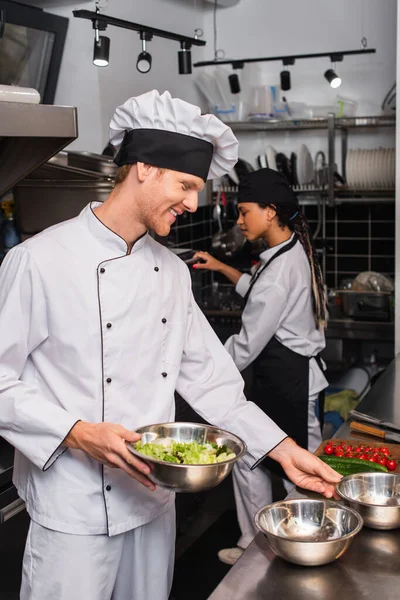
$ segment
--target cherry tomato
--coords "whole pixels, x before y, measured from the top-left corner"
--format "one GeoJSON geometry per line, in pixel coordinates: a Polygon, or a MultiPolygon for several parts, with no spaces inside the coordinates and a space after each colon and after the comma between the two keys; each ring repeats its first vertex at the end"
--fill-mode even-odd
{"type": "Polygon", "coordinates": [[[377,462],[382,465],[385,466],[387,465],[387,461],[386,457],[380,457],[377,462]]]}
{"type": "Polygon", "coordinates": [[[390,454],[390,453],[387,447],[381,447],[380,450],[381,453],[387,456],[391,455],[390,454]]]}
{"type": "Polygon", "coordinates": [[[349,458],[353,458],[354,457],[354,453],[352,452],[346,452],[345,455],[345,457],[349,458]]]}
{"type": "Polygon", "coordinates": [[[324,450],[325,454],[330,455],[332,455],[334,452],[334,447],[332,445],[328,444],[324,447],[324,450]]]}
{"type": "Polygon", "coordinates": [[[361,455],[360,458],[362,460],[368,460],[368,457],[365,453],[361,455]]]}
{"type": "Polygon", "coordinates": [[[378,447],[374,447],[373,449],[372,447],[372,452],[374,453],[378,453],[380,452],[380,448],[378,447]]]}
{"type": "Polygon", "coordinates": [[[376,463],[377,461],[377,460],[379,457],[380,456],[378,452],[374,452],[371,457],[376,463]]]}
{"type": "Polygon", "coordinates": [[[371,447],[369,446],[365,446],[364,448],[364,452],[365,452],[367,453],[371,451],[371,447]]]}
{"type": "Polygon", "coordinates": [[[362,453],[362,447],[359,446],[355,448],[355,452],[358,453],[362,453]]]}
{"type": "Polygon", "coordinates": [[[345,452],[352,452],[353,448],[353,447],[349,445],[347,446],[346,446],[343,448],[345,452]]]}
{"type": "Polygon", "coordinates": [[[342,457],[344,456],[344,454],[343,450],[339,449],[336,449],[335,452],[335,456],[342,457]]]}
{"type": "Polygon", "coordinates": [[[397,466],[397,462],[393,459],[389,460],[388,459],[386,466],[389,471],[393,471],[395,470],[397,466]]]}

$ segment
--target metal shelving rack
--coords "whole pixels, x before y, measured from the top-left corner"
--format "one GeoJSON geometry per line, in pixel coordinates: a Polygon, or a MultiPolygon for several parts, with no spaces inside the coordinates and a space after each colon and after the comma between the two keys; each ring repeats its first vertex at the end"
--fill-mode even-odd
{"type": "Polygon", "coordinates": [[[228,124],[234,132],[296,131],[313,130],[326,130],[328,135],[328,185],[324,188],[317,188],[310,186],[295,189],[296,193],[305,194],[319,194],[327,198],[328,205],[332,206],[337,202],[365,199],[382,201],[394,197],[394,190],[383,189],[375,190],[362,189],[358,190],[351,190],[347,188],[334,188],[335,147],[335,136],[337,131],[341,133],[342,156],[342,175],[346,180],[346,161],[349,129],[366,130],[385,127],[394,128],[396,124],[395,116],[390,115],[357,117],[346,117],[336,118],[334,114],[330,114],[326,117],[320,117],[309,119],[275,120],[257,120],[242,122],[232,122],[228,124]]]}
{"type": "MultiPolygon", "coordinates": [[[[246,132],[289,131],[326,130],[328,137],[328,169],[327,186],[319,187],[312,184],[292,189],[300,195],[299,202],[303,204],[320,202],[322,206],[322,239],[326,239],[326,205],[332,206],[346,202],[386,202],[394,200],[395,190],[387,189],[353,189],[346,187],[335,188],[334,182],[335,158],[335,136],[338,131],[341,136],[342,162],[341,166],[342,176],[346,181],[346,160],[348,145],[349,130],[370,130],[376,128],[394,128],[396,124],[396,119],[394,115],[336,118],[334,114],[330,114],[326,117],[320,117],[309,119],[271,120],[257,120],[242,122],[230,122],[229,125],[235,133],[246,132]]],[[[326,271],[326,249],[322,248],[322,263],[324,275],[326,271]]],[[[229,192],[235,192],[238,188],[222,188],[229,192]]]]}

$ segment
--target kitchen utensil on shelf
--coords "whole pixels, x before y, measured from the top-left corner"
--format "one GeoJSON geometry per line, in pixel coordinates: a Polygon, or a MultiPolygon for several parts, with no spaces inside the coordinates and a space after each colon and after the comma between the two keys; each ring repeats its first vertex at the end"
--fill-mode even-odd
{"type": "Polygon", "coordinates": [[[268,168],[268,162],[265,154],[260,154],[257,158],[257,162],[260,169],[264,168],[268,168]]]}
{"type": "Polygon", "coordinates": [[[243,246],[245,242],[245,239],[238,225],[234,225],[228,232],[219,232],[212,237],[211,248],[216,257],[222,260],[233,257],[243,246]]]}
{"type": "Polygon", "coordinates": [[[350,424],[350,428],[354,431],[367,434],[373,436],[392,442],[400,443],[400,434],[388,431],[362,423],[351,421],[350,424]]]}
{"type": "Polygon", "coordinates": [[[358,421],[363,421],[374,426],[380,427],[385,429],[389,429],[400,433],[400,425],[386,421],[381,420],[377,418],[367,415],[356,410],[352,410],[349,414],[354,419],[358,421]]]}
{"type": "Polygon", "coordinates": [[[323,565],[332,562],[342,556],[351,543],[355,535],[361,530],[363,523],[361,516],[354,510],[348,507],[329,500],[319,499],[303,499],[297,498],[273,503],[259,510],[255,516],[255,523],[257,527],[266,537],[272,549],[277,555],[291,563],[307,566],[323,565]]]}
{"type": "Polygon", "coordinates": [[[290,157],[291,169],[292,176],[293,186],[298,187],[299,185],[298,177],[297,172],[297,154],[294,152],[292,152],[290,157]]]}
{"type": "Polygon", "coordinates": [[[394,292],[394,284],[391,278],[387,276],[377,272],[371,271],[365,271],[360,273],[359,273],[353,281],[352,289],[356,291],[364,291],[387,292],[394,292]]]}
{"type": "Polygon", "coordinates": [[[211,443],[227,446],[229,450],[236,454],[235,458],[221,463],[198,465],[179,464],[160,461],[144,455],[135,450],[131,445],[127,444],[128,450],[150,467],[149,479],[160,487],[176,492],[198,492],[210,489],[221,483],[231,471],[235,462],[241,458],[246,452],[246,444],[237,436],[229,432],[213,426],[186,422],[174,422],[150,425],[141,427],[136,430],[141,436],[141,441],[145,443],[167,438],[184,443],[196,441],[200,444],[211,443]]]}
{"type": "Polygon", "coordinates": [[[254,169],[252,165],[244,159],[238,158],[238,160],[234,168],[240,183],[241,180],[247,177],[247,175],[254,171],[254,169]]]}
{"type": "Polygon", "coordinates": [[[323,187],[327,184],[328,180],[328,172],[325,154],[323,151],[317,151],[314,161],[314,178],[316,183],[319,187],[323,187]]]}
{"type": "Polygon", "coordinates": [[[400,474],[371,472],[372,473],[360,473],[344,477],[336,486],[336,490],[339,495],[346,505],[352,508],[360,514],[366,526],[374,529],[387,530],[395,529],[400,527],[400,474]]]}
{"type": "Polygon", "coordinates": [[[221,210],[220,201],[222,192],[221,188],[219,188],[216,197],[216,202],[213,209],[213,217],[214,221],[216,221],[218,225],[218,231],[221,232],[223,231],[221,217],[221,210]]]}
{"type": "Polygon", "coordinates": [[[276,151],[273,147],[269,145],[266,150],[266,155],[269,168],[277,171],[276,158],[276,157],[277,152],[276,151]]]}
{"type": "Polygon", "coordinates": [[[293,185],[293,181],[292,177],[290,161],[284,153],[277,153],[275,158],[277,169],[286,179],[289,185],[293,185]]]}
{"type": "Polygon", "coordinates": [[[301,185],[307,185],[313,182],[314,178],[314,166],[310,152],[306,145],[302,144],[299,151],[297,167],[297,173],[300,186],[301,185]]]}

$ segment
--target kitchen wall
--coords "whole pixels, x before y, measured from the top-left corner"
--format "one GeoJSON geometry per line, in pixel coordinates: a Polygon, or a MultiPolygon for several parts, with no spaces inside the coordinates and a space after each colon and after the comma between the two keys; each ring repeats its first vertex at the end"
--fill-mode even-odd
{"type": "MultiPolygon", "coordinates": [[[[178,42],[157,38],[148,43],[147,49],[153,56],[152,70],[147,74],[140,74],[136,69],[136,61],[141,45],[138,33],[110,26],[105,33],[111,39],[110,64],[105,68],[96,68],[92,63],[94,33],[90,21],[74,18],[71,12],[76,9],[94,10],[94,2],[68,2],[64,0],[45,0],[40,3],[46,11],[70,18],[66,43],[55,100],[56,104],[78,106],[79,138],[70,145],[71,149],[101,152],[108,142],[108,125],[115,108],[131,96],[140,94],[155,88],[161,92],[167,89],[172,93],[190,102],[198,103],[200,98],[193,84],[193,75],[179,75],[177,53],[180,47],[178,42]]],[[[105,12],[115,17],[187,35],[194,36],[194,28],[203,27],[203,4],[201,0],[110,0],[105,12]]],[[[203,59],[203,48],[197,47],[192,49],[192,62],[203,59]]]]}
{"type": "MultiPolygon", "coordinates": [[[[342,85],[336,90],[331,88],[323,76],[324,71],[332,65],[328,58],[298,61],[291,68],[292,89],[284,94],[289,102],[304,102],[312,106],[328,106],[334,104],[337,93],[358,103],[357,115],[373,115],[381,113],[381,104],[387,92],[396,79],[396,0],[336,0],[332,2],[325,0],[283,0],[279,3],[262,0],[242,0],[231,8],[217,10],[217,47],[224,50],[227,58],[256,57],[357,49],[361,48],[361,38],[366,36],[369,48],[376,48],[377,54],[345,57],[343,61],[336,64],[336,71],[342,78],[342,85]]],[[[319,150],[327,151],[327,135],[313,131],[298,133],[242,133],[238,136],[240,141],[240,155],[256,167],[256,157],[270,144],[277,150],[285,153],[298,150],[302,143],[306,143],[313,155],[319,150]]],[[[282,62],[246,64],[243,70],[235,70],[241,80],[245,98],[254,84],[279,84],[279,74],[282,69],[282,62]]],[[[349,148],[394,147],[394,134],[386,131],[375,131],[371,134],[351,134],[349,142],[349,148]]],[[[213,7],[205,7],[205,38],[212,41],[213,23],[213,7]]],[[[205,49],[206,59],[213,59],[213,44],[208,44],[205,49]]],[[[340,144],[336,145],[336,152],[340,163],[340,144]]],[[[232,73],[231,67],[227,64],[226,69],[232,73]]]]}
{"type": "MultiPolygon", "coordinates": [[[[217,47],[224,49],[227,57],[262,56],[359,48],[361,37],[367,36],[369,47],[377,47],[377,55],[348,57],[336,67],[344,79],[339,93],[358,101],[360,113],[376,114],[385,94],[395,79],[396,27],[396,0],[336,0],[332,2],[317,0],[290,0],[274,3],[263,0],[240,0],[237,4],[228,8],[219,7],[217,11],[217,47]]],[[[94,10],[94,2],[59,0],[24,0],[28,3],[42,5],[47,11],[71,18],[55,102],[59,104],[71,104],[78,107],[80,136],[70,147],[98,152],[107,144],[108,123],[116,106],[130,96],[156,88],[162,91],[166,89],[188,101],[200,103],[204,109],[208,105],[192,83],[203,69],[193,69],[193,75],[178,75],[177,64],[178,43],[155,37],[147,47],[153,56],[152,70],[144,76],[136,71],[136,59],[140,49],[139,35],[134,32],[110,27],[105,34],[111,38],[110,66],[102,69],[92,66],[93,34],[90,22],[72,17],[72,9],[94,10]]],[[[207,47],[191,49],[193,61],[213,58],[213,4],[200,0],[110,0],[105,12],[117,17],[191,35],[197,27],[203,28],[207,47]]],[[[313,105],[330,105],[336,94],[323,78],[323,71],[330,66],[327,59],[297,61],[292,68],[292,90],[286,94],[289,101],[303,101],[313,105]]],[[[279,62],[247,66],[239,74],[246,90],[255,82],[278,83],[281,66],[279,62]]],[[[265,141],[265,135],[242,135],[240,137],[242,155],[253,163],[265,141]]],[[[311,151],[325,148],[324,136],[307,136],[311,151]]],[[[287,137],[275,142],[281,149],[301,143],[300,138],[287,137]]],[[[352,137],[355,145],[369,144],[365,135],[360,141],[352,137]]],[[[391,145],[384,136],[376,139],[378,144],[391,145]]]]}

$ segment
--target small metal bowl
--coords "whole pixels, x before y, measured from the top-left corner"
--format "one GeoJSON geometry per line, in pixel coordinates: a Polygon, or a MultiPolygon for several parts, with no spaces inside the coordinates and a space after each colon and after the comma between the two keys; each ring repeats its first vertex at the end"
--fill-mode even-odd
{"type": "Polygon", "coordinates": [[[385,530],[395,529],[400,527],[400,474],[392,473],[371,473],[362,473],[346,476],[337,484],[336,488],[337,492],[346,504],[359,512],[363,519],[366,526],[374,529],[385,530]]]}
{"type": "Polygon", "coordinates": [[[157,460],[139,453],[130,444],[126,445],[131,452],[150,467],[149,479],[158,486],[176,492],[196,492],[208,490],[220,484],[231,471],[235,462],[241,458],[247,450],[246,444],[237,436],[224,430],[208,425],[183,422],[174,422],[150,425],[139,428],[135,431],[140,434],[143,443],[153,442],[157,439],[168,438],[181,442],[215,443],[219,445],[226,444],[229,449],[236,454],[235,458],[220,463],[199,465],[176,464],[157,460]]]}
{"type": "Polygon", "coordinates": [[[333,501],[305,499],[298,498],[277,502],[266,506],[257,512],[255,519],[256,526],[266,537],[273,551],[279,556],[289,562],[305,566],[313,566],[322,565],[332,562],[342,556],[349,546],[354,536],[361,530],[363,523],[361,516],[353,509],[333,501]]]}

